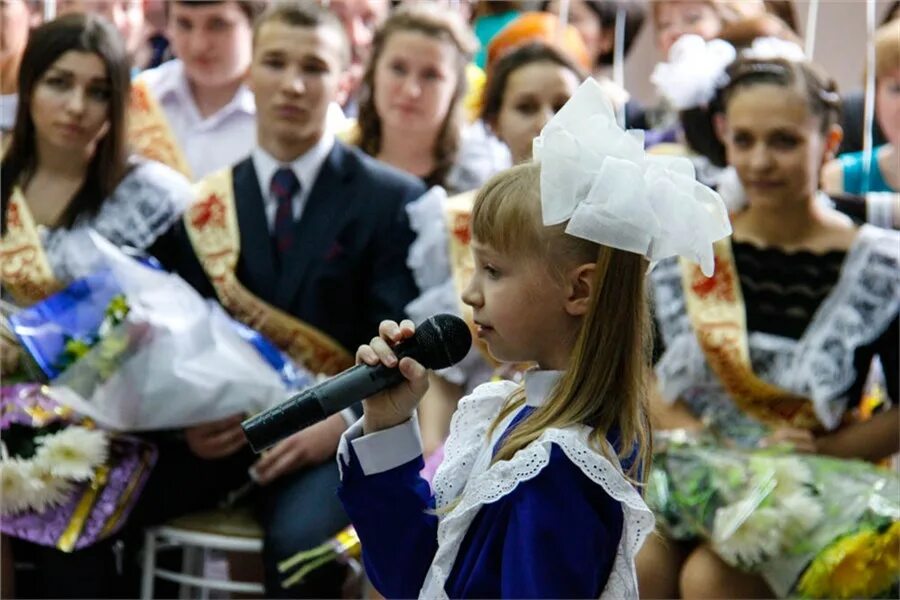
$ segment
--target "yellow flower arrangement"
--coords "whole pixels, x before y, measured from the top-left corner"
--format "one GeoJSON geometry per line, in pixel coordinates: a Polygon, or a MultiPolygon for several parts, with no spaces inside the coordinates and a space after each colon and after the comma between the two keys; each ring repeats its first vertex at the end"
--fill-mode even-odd
{"type": "Polygon", "coordinates": [[[821,552],[803,574],[798,585],[798,591],[806,598],[869,598],[884,594],[899,578],[900,556],[900,522],[893,522],[886,530],[880,533],[872,528],[840,539],[821,552]]]}

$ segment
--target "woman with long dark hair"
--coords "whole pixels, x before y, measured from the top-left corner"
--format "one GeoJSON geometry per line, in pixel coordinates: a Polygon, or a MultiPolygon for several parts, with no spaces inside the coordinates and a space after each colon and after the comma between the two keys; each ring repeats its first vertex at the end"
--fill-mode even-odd
{"type": "Polygon", "coordinates": [[[24,54],[19,75],[19,101],[12,137],[0,163],[0,215],[2,219],[3,241],[0,251],[4,266],[0,274],[4,288],[19,304],[34,302],[72,279],[83,276],[90,265],[90,254],[85,245],[87,228],[93,228],[116,245],[146,250],[176,221],[190,198],[189,183],[175,172],[160,164],[131,157],[126,144],[126,110],[130,86],[128,57],[118,33],[108,22],[91,15],[71,14],[34,29],[24,54]],[[45,258],[50,270],[42,274],[17,268],[16,255],[24,243],[45,258]]]}

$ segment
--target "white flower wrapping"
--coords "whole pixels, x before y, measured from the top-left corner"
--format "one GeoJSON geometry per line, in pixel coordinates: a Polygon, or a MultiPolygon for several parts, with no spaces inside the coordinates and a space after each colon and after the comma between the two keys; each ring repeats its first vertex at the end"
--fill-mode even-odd
{"type": "Polygon", "coordinates": [[[276,371],[267,364],[253,347],[239,336],[218,304],[204,299],[180,277],[139,264],[101,237],[92,233],[98,259],[92,268],[111,268],[131,308],[122,329],[123,335],[133,339],[128,350],[119,358],[115,371],[107,378],[99,377],[91,358],[100,346],[68,368],[50,385],[49,394],[56,400],[112,431],[144,431],[185,427],[243,413],[254,414],[285,399],[290,393],[276,371]]]}
{"type": "Polygon", "coordinates": [[[600,244],[640,254],[653,261],[678,255],[699,264],[707,277],[713,273],[714,261],[712,243],[731,234],[731,227],[723,201],[717,193],[696,181],[694,167],[687,158],[647,155],[643,147],[643,132],[636,130],[626,132],[617,125],[613,108],[594,79],[587,79],[557,114],[549,121],[533,144],[534,158],[541,163],[541,195],[544,226],[567,222],[566,233],[600,244]]]}
{"type": "MultiPolygon", "coordinates": [[[[824,510],[821,504],[811,493],[812,473],[801,461],[791,457],[775,458],[757,456],[750,459],[749,466],[753,476],[744,495],[734,502],[716,510],[712,534],[712,541],[716,551],[729,564],[751,569],[779,555],[805,538],[824,519],[824,510]]],[[[720,490],[726,497],[728,490],[720,490]]]]}
{"type": "Polygon", "coordinates": [[[28,459],[6,456],[5,446],[0,461],[0,490],[3,502],[0,506],[0,515],[10,515],[29,510],[39,513],[63,503],[73,488],[73,483],[93,480],[97,468],[105,463],[108,457],[109,440],[104,432],[79,426],[70,426],[54,434],[43,435],[37,438],[37,450],[34,456],[28,459]]]}

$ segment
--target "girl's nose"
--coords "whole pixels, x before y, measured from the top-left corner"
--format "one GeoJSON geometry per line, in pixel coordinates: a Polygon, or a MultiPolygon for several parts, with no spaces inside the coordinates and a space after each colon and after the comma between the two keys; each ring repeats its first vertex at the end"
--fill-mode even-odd
{"type": "Polygon", "coordinates": [[[66,104],[66,110],[73,114],[80,114],[83,112],[85,103],[85,90],[79,86],[77,86],[72,89],[66,104]]]}
{"type": "Polygon", "coordinates": [[[468,283],[462,293],[461,298],[464,303],[465,304],[474,308],[481,306],[483,302],[481,294],[476,285],[476,278],[474,275],[468,283]]]}

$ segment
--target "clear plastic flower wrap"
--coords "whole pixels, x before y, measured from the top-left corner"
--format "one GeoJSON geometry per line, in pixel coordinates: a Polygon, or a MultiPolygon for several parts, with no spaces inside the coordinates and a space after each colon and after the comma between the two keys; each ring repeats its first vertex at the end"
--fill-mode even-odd
{"type": "Polygon", "coordinates": [[[93,237],[101,258],[91,276],[74,282],[58,294],[9,316],[11,328],[50,383],[47,394],[107,429],[118,431],[138,431],[180,428],[241,413],[253,414],[285,399],[289,393],[313,383],[314,376],[295,364],[259,334],[230,319],[218,305],[203,298],[182,279],[127,256],[97,235],[93,237]]]}
{"type": "Polygon", "coordinates": [[[645,497],[663,531],[675,540],[700,540],[708,542],[724,561],[740,569],[760,574],[779,597],[789,596],[845,598],[895,596],[900,576],[900,480],[897,471],[879,467],[866,462],[792,453],[786,448],[747,450],[722,447],[715,440],[678,431],[660,433],[645,497]]]}

